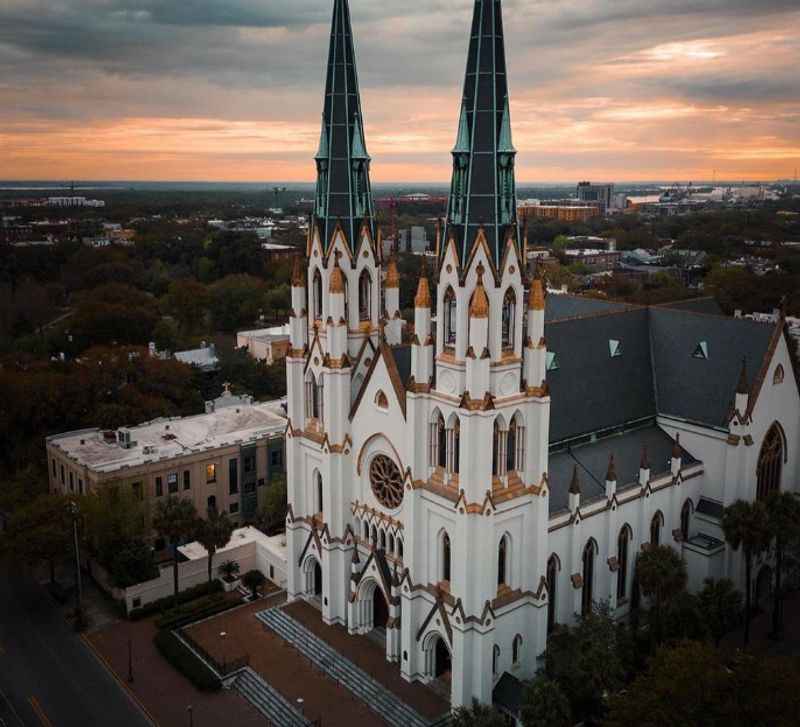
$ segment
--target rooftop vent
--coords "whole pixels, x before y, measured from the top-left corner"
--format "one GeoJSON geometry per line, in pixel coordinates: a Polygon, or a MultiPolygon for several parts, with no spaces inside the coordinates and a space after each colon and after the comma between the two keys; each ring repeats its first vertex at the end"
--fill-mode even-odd
{"type": "Polygon", "coordinates": [[[547,352],[546,367],[547,371],[553,371],[559,369],[559,363],[556,352],[547,352]]]}
{"type": "Polygon", "coordinates": [[[623,349],[621,342],[617,340],[611,339],[609,343],[610,358],[622,357],[623,349]]]}
{"type": "Polygon", "coordinates": [[[702,341],[697,344],[692,355],[693,358],[698,359],[707,360],[709,356],[708,351],[708,345],[706,341],[702,341]]]}

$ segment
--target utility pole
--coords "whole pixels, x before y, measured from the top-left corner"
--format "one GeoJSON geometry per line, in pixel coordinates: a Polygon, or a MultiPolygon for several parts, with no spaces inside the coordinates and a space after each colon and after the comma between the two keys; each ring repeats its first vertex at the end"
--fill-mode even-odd
{"type": "Polygon", "coordinates": [[[75,552],[76,574],[76,608],[75,612],[76,620],[75,626],[76,630],[83,630],[84,622],[82,607],[82,585],[78,533],[78,525],[79,507],[76,501],[69,501],[68,510],[72,517],[73,525],[73,541],[75,552]]]}

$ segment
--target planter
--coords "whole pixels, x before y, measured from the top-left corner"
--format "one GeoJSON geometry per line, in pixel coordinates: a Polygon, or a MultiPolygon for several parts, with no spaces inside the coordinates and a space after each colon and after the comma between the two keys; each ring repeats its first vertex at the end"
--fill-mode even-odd
{"type": "Polygon", "coordinates": [[[238,588],[241,582],[241,578],[236,578],[229,580],[223,576],[222,580],[223,588],[226,593],[232,592],[238,588]]]}

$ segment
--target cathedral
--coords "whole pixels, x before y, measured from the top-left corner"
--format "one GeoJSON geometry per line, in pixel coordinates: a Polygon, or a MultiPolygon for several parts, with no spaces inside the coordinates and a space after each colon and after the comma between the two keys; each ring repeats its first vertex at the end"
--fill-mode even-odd
{"type": "MultiPolygon", "coordinates": [[[[517,216],[515,173],[501,0],[476,0],[452,160],[452,180],[446,220],[437,232],[435,269],[420,272],[412,322],[401,319],[397,262],[384,258],[371,195],[370,170],[348,2],[335,0],[319,146],[316,156],[317,188],[305,259],[296,263],[292,281],[291,347],[288,354],[288,597],[317,605],[326,624],[340,624],[351,634],[376,633],[404,680],[445,683],[454,706],[490,701],[500,680],[532,678],[555,624],[569,624],[603,601],[621,619],[635,602],[634,573],[636,554],[654,544],[669,545],[686,560],[691,590],[711,576],[743,583],[742,555],[726,545],[721,527],[722,509],[738,499],[754,500],[799,481],[800,397],[782,320],[773,325],[725,317],[702,301],[645,307],[547,293],[541,280],[526,275],[527,238],[517,216]]],[[[759,562],[755,589],[770,589],[770,562],[759,562]]]]}

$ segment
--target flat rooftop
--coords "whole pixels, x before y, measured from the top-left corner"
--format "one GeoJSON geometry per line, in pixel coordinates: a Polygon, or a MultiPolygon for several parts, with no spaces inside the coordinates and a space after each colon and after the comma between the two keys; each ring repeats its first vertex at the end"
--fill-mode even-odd
{"type": "Polygon", "coordinates": [[[108,473],[128,467],[135,467],[151,462],[166,460],[236,444],[251,442],[267,436],[282,434],[287,423],[280,401],[257,404],[244,403],[234,406],[219,407],[211,413],[179,418],[161,418],[136,426],[108,432],[100,429],[90,429],[50,436],[47,441],[83,466],[100,473],[108,473]],[[121,445],[118,432],[129,432],[131,445],[127,447],[121,445]]]}

